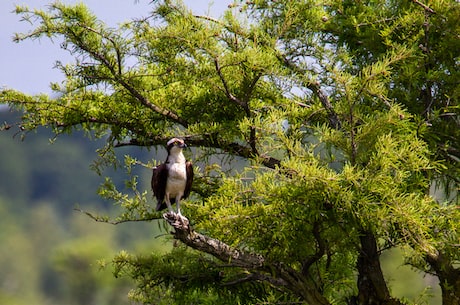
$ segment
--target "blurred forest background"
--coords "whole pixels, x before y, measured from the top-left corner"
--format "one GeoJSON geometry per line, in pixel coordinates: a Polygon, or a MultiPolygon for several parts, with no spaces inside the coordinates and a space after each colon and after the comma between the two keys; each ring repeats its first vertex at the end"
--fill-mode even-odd
{"type": "MultiPolygon", "coordinates": [[[[115,207],[97,196],[98,187],[103,181],[103,177],[90,170],[90,165],[97,158],[96,150],[104,145],[103,140],[89,141],[81,134],[63,135],[53,141],[50,130],[40,129],[38,133],[29,134],[23,139],[12,130],[0,132],[0,275],[0,304],[17,305],[33,304],[37,305],[46,304],[79,305],[132,304],[128,297],[132,284],[127,279],[113,278],[110,262],[113,256],[120,251],[134,252],[138,254],[169,250],[173,241],[162,238],[164,233],[162,223],[152,222],[123,223],[115,226],[96,222],[73,208],[79,208],[105,215],[116,214],[115,207]]],[[[392,251],[383,258],[384,270],[391,280],[390,286],[395,296],[403,296],[411,300],[417,300],[422,295],[432,295],[430,304],[439,304],[440,289],[435,281],[405,266],[399,253],[392,251]]],[[[121,147],[117,152],[120,157],[127,153],[145,162],[153,158],[163,160],[164,150],[149,150],[138,147],[121,147]]],[[[151,171],[139,166],[137,174],[142,184],[138,189],[149,189],[151,171]]],[[[12,123],[18,121],[19,114],[4,108],[0,113],[0,122],[12,123]]],[[[123,172],[109,174],[121,185],[125,177],[123,172]]]]}
{"type": "MultiPolygon", "coordinates": [[[[0,132],[0,304],[10,305],[41,304],[95,305],[114,304],[132,304],[127,295],[132,284],[123,279],[115,279],[111,273],[110,261],[114,254],[123,251],[145,253],[168,250],[168,246],[162,237],[161,226],[157,223],[126,223],[115,226],[106,224],[97,223],[85,215],[73,209],[77,207],[106,215],[111,214],[115,209],[110,202],[104,202],[97,194],[98,188],[104,179],[89,169],[96,156],[96,149],[104,145],[103,140],[90,141],[81,134],[76,133],[70,136],[60,136],[52,145],[50,141],[51,132],[42,128],[37,134],[29,134],[23,139],[14,136],[14,130],[0,132]],[[106,269],[100,267],[107,263],[106,269]]],[[[142,160],[152,159],[154,151],[132,147],[118,150],[121,155],[128,152],[142,160]]],[[[20,114],[11,112],[4,108],[0,113],[0,122],[14,123],[20,114]]],[[[149,189],[150,171],[141,167],[138,173],[145,185],[140,187],[149,189]]],[[[119,183],[123,183],[123,174],[119,173],[119,183]]]]}

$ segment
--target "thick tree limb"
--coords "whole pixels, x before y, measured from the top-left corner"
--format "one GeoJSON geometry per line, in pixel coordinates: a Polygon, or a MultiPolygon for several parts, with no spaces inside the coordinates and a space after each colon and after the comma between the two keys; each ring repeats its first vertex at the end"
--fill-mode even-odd
{"type": "Polygon", "coordinates": [[[171,213],[167,213],[163,216],[175,230],[173,234],[175,238],[194,249],[210,254],[222,261],[230,263],[232,266],[253,269],[261,269],[265,264],[265,259],[260,255],[249,253],[233,248],[226,244],[218,240],[201,234],[193,230],[189,225],[188,219],[177,214],[171,213]]]}
{"type": "Polygon", "coordinates": [[[441,253],[434,254],[427,254],[426,260],[434,271],[436,275],[439,279],[442,292],[442,304],[460,304],[460,296],[458,292],[460,291],[460,268],[454,268],[454,264],[448,257],[441,253]]]}
{"type": "Polygon", "coordinates": [[[249,281],[264,281],[281,289],[287,290],[305,300],[308,304],[315,305],[330,305],[329,301],[316,289],[315,285],[307,280],[301,273],[290,267],[280,263],[270,263],[261,255],[246,252],[232,247],[219,240],[206,236],[195,231],[190,227],[188,219],[183,216],[173,213],[167,213],[163,216],[175,230],[172,234],[177,239],[181,241],[188,246],[201,252],[207,253],[224,262],[229,264],[234,267],[243,268],[253,275],[245,276],[238,280],[234,280],[233,283],[249,281]]]}

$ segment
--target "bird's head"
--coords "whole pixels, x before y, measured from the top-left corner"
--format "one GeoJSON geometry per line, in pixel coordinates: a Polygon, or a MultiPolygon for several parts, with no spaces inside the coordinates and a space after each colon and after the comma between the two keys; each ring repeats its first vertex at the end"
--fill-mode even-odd
{"type": "Polygon", "coordinates": [[[178,138],[173,138],[167,142],[167,149],[169,153],[177,153],[181,151],[182,151],[182,149],[187,147],[187,146],[183,140],[178,138]]]}

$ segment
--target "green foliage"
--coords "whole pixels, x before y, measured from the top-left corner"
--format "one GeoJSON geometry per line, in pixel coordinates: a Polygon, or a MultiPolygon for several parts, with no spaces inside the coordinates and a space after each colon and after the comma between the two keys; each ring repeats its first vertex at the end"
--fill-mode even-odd
{"type": "MultiPolygon", "coordinates": [[[[131,170],[141,162],[128,154],[122,163],[115,158],[114,148],[127,145],[153,146],[165,143],[171,135],[182,136],[205,156],[219,153],[249,161],[243,170],[231,175],[210,166],[199,172],[194,188],[198,194],[187,202],[184,211],[195,229],[238,250],[263,258],[262,266],[242,265],[232,261],[219,261],[218,253],[176,247],[170,252],[143,256],[121,253],[114,259],[116,276],[126,275],[134,279],[139,287],[130,294],[137,301],[147,303],[204,303],[307,302],[313,304],[353,302],[401,304],[400,300],[392,298],[380,266],[380,254],[388,249],[404,248],[407,263],[440,279],[444,304],[458,304],[460,287],[458,264],[459,215],[458,202],[460,143],[458,89],[460,48],[458,37],[460,6],[457,1],[430,1],[430,7],[418,1],[401,3],[392,1],[261,1],[234,4],[220,19],[194,15],[178,1],[157,1],[148,17],[123,24],[117,29],[109,29],[82,5],[69,6],[54,2],[47,12],[18,8],[18,13],[38,24],[30,33],[17,36],[17,41],[45,36],[63,39],[62,47],[75,55],[75,62],[69,66],[58,65],[67,78],[62,85],[53,84],[59,97],[30,96],[11,90],[0,91],[0,100],[24,111],[21,127],[31,131],[42,125],[52,127],[57,134],[83,128],[90,136],[99,137],[109,133],[108,142],[94,166],[100,173],[104,165],[123,166],[127,174],[126,191],[122,191],[108,176],[99,194],[123,208],[115,223],[161,218],[151,209],[146,191],[139,191],[137,176],[131,170]],[[431,185],[438,182],[452,192],[450,202],[437,202],[429,193],[431,185]]],[[[110,219],[90,215],[100,222],[110,219]]]]}
{"type": "Polygon", "coordinates": [[[225,304],[246,303],[264,292],[263,286],[255,284],[247,284],[237,290],[233,289],[227,279],[233,277],[237,278],[239,274],[234,274],[231,269],[222,272],[222,264],[208,256],[180,247],[175,247],[170,252],[162,254],[153,253],[148,256],[134,256],[122,251],[114,259],[116,277],[127,275],[139,283],[136,290],[131,291],[130,295],[135,301],[159,304],[166,304],[172,301],[177,303],[188,304],[196,302],[203,304],[225,304]],[[191,260],[195,264],[188,264],[191,260]]]}

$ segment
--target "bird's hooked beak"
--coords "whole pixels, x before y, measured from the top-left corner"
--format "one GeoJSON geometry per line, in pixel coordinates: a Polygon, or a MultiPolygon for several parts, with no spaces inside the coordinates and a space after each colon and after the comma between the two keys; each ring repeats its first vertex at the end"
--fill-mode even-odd
{"type": "Polygon", "coordinates": [[[167,142],[167,150],[169,151],[174,147],[178,147],[176,148],[182,149],[187,148],[187,146],[183,140],[177,138],[173,138],[167,142]]]}

